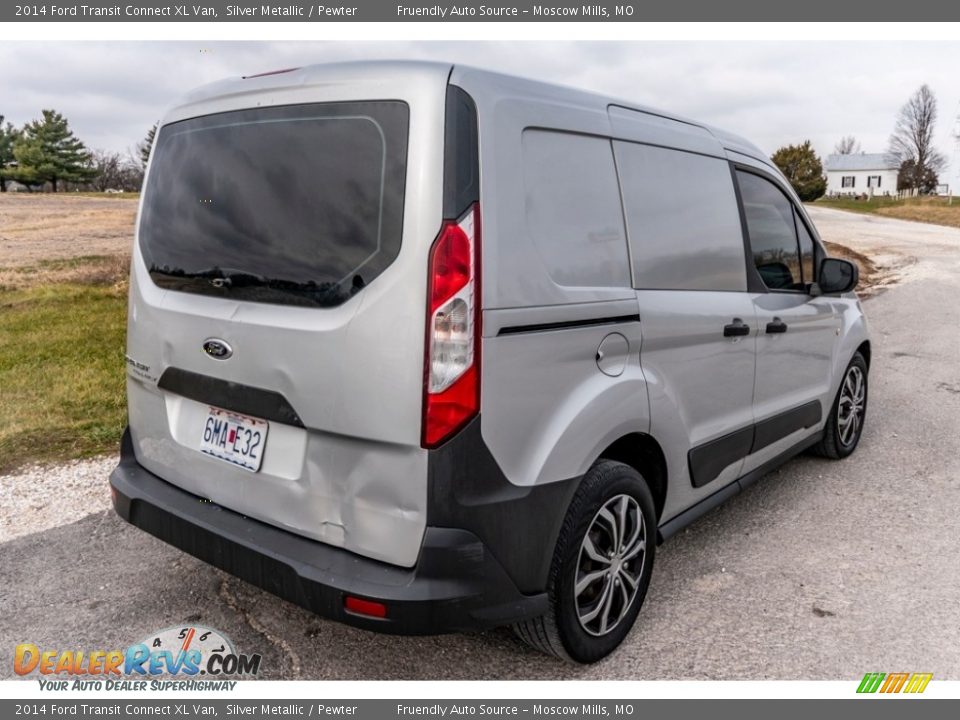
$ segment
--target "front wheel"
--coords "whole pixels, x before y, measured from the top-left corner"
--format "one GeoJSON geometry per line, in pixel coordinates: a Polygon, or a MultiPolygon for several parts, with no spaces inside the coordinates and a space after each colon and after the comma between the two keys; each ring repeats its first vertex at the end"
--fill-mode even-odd
{"type": "Polygon", "coordinates": [[[848,365],[838,391],[830,414],[825,425],[823,439],[812,448],[816,454],[833,459],[841,459],[850,455],[857,448],[865,422],[868,394],[868,372],[866,362],[861,353],[857,352],[848,365]]]}
{"type": "Polygon", "coordinates": [[[549,609],[543,616],[516,624],[513,629],[519,637],[537,649],[574,662],[591,663],[601,659],[617,648],[632,628],[644,599],[650,581],[656,545],[656,519],[652,495],[642,476],[629,465],[601,459],[588,471],[572,501],[559,536],[548,581],[549,609]]]}

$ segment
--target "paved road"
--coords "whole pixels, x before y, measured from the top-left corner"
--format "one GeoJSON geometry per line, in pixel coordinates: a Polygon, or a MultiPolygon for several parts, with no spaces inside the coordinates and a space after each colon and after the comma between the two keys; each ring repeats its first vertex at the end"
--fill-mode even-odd
{"type": "MultiPolygon", "coordinates": [[[[264,653],[264,674],[271,678],[562,679],[854,679],[869,670],[933,672],[937,678],[960,679],[960,325],[960,230],[819,210],[814,217],[826,238],[882,255],[901,282],[865,303],[876,338],[868,423],[858,453],[841,463],[801,456],[661,547],[647,603],[624,648],[595,667],[573,667],[528,650],[507,631],[425,638],[379,636],[329,623],[218,572],[122,523],[98,502],[73,510],[73,517],[51,524],[47,507],[42,531],[29,528],[29,501],[0,548],[0,647],[8,658],[14,643],[28,640],[52,648],[107,648],[123,646],[153,630],[184,622],[199,622],[224,630],[242,651],[264,653]]],[[[47,485],[47,501],[67,507],[47,485]]],[[[0,676],[10,676],[11,664],[2,662],[0,676]]]]}

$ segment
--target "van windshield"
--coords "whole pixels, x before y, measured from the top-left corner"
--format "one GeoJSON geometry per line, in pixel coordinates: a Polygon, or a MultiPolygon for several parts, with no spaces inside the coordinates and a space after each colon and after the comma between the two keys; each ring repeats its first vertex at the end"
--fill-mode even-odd
{"type": "Polygon", "coordinates": [[[257,108],[209,115],[166,125],[159,131],[153,154],[139,228],[140,247],[154,283],[166,289],[256,302],[328,307],[343,303],[378,276],[398,255],[401,239],[409,112],[406,104],[398,101],[371,101],[257,108]]]}

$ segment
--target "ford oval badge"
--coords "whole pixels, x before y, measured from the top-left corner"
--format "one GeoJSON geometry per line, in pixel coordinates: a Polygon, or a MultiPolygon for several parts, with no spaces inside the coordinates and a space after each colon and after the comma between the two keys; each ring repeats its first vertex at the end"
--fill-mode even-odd
{"type": "Polygon", "coordinates": [[[225,360],[231,357],[233,353],[231,346],[225,341],[217,338],[209,338],[203,342],[203,350],[205,354],[214,359],[221,360],[225,360]]]}

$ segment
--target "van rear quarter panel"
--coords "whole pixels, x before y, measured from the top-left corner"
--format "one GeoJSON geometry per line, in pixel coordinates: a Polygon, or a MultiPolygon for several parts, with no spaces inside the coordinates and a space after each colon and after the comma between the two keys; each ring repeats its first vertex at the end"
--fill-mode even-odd
{"type": "Polygon", "coordinates": [[[629,285],[629,267],[622,213],[617,206],[610,222],[599,228],[605,252],[615,245],[620,264],[598,285],[561,284],[558,269],[564,258],[548,255],[549,228],[530,226],[529,208],[531,168],[524,165],[525,153],[531,153],[530,134],[567,133],[578,153],[592,137],[609,173],[596,180],[610,188],[612,205],[619,206],[606,103],[587,93],[457,67],[450,80],[470,94],[477,105],[481,171],[483,319],[481,421],[483,438],[509,481],[517,485],[538,485],[581,476],[604,448],[622,435],[649,430],[645,384],[639,363],[640,325],[636,321],[590,325],[598,320],[636,316],[636,297],[629,285]],[[622,373],[613,377],[600,371],[597,364],[597,348],[610,333],[620,333],[626,340],[622,373]],[[576,325],[554,329],[534,329],[555,323],[576,325]],[[534,326],[522,333],[508,330],[534,326]]]}
{"type": "Polygon", "coordinates": [[[369,68],[359,65],[333,66],[247,80],[228,81],[197,92],[168,114],[163,123],[200,115],[256,106],[376,99],[404,100],[409,106],[410,118],[402,242],[398,258],[364,290],[339,307],[319,309],[252,303],[161,290],[150,279],[137,241],[134,246],[127,356],[148,368],[147,377],[128,372],[131,432],[139,462],[166,480],[215,503],[293,532],[397,565],[412,566],[416,562],[426,522],[427,453],[420,447],[426,271],[429,248],[440,227],[442,214],[442,148],[447,66],[387,67],[380,65],[369,68]],[[295,409],[306,428],[274,426],[268,435],[262,471],[253,474],[199,453],[196,420],[203,410],[156,387],[156,381],[169,366],[283,394],[295,409]],[[200,348],[209,336],[228,340],[235,353],[222,362],[206,356],[200,348]]]}

